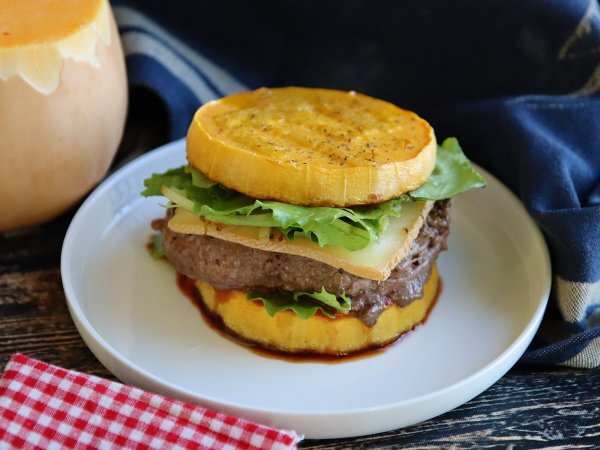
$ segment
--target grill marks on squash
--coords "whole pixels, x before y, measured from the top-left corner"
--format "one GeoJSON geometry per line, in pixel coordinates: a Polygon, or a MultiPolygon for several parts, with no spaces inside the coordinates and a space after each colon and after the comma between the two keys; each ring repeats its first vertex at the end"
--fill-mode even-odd
{"type": "MultiPolygon", "coordinates": [[[[244,102],[233,102],[237,109],[228,109],[211,117],[217,129],[216,135],[225,143],[235,145],[257,154],[265,155],[279,162],[305,164],[317,161],[324,164],[352,167],[369,165],[373,167],[398,160],[398,154],[402,155],[401,159],[410,159],[418,149],[416,141],[410,138],[410,133],[425,138],[425,130],[417,128],[417,119],[412,114],[398,115],[398,109],[381,101],[376,104],[378,111],[354,95],[352,100],[318,95],[312,100],[291,95],[287,102],[277,101],[274,106],[266,102],[279,94],[263,92],[244,102]]],[[[227,104],[231,100],[223,99],[223,103],[227,104]]]]}
{"type": "Polygon", "coordinates": [[[205,104],[196,113],[187,136],[187,154],[189,162],[212,180],[252,197],[310,206],[345,206],[369,203],[373,194],[377,202],[397,197],[421,185],[434,169],[437,144],[433,130],[428,123],[412,112],[401,109],[390,103],[360,94],[333,90],[289,87],[270,89],[264,88],[234,95],[205,104]]]}

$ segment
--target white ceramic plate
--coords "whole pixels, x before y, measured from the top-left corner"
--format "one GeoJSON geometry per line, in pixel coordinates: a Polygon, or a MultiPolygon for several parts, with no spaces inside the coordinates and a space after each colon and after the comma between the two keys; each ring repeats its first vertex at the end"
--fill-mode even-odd
{"type": "Polygon", "coordinates": [[[504,375],[523,353],[537,329],[547,302],[550,284],[549,257],[542,236],[517,199],[492,176],[484,172],[489,184],[486,189],[469,192],[454,200],[449,248],[438,260],[444,289],[427,323],[377,355],[336,364],[318,363],[296,363],[262,357],[228,340],[209,328],[194,305],[177,289],[175,272],[167,262],[151,260],[145,247],[150,232],[150,220],[163,216],[162,199],[141,198],[143,178],[185,162],[184,141],[178,141],[156,150],[128,164],[104,182],[81,207],[67,231],[62,253],[62,278],[71,314],[80,334],[98,359],[123,382],[282,428],[294,429],[310,438],[346,437],[381,432],[414,424],[450,410],[476,396],[504,375]]]}

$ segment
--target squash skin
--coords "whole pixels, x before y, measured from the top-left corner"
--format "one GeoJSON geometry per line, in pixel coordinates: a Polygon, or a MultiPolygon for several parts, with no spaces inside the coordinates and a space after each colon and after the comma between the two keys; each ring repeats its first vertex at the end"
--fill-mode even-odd
{"type": "Polygon", "coordinates": [[[127,107],[127,81],[123,53],[114,18],[110,13],[110,43],[107,47],[101,40],[97,40],[95,53],[100,67],[94,67],[87,62],[64,58],[59,87],[49,94],[42,94],[18,75],[0,82],[0,232],[39,224],[57,217],[79,201],[106,173],[119,145],[123,131],[127,107]]]}

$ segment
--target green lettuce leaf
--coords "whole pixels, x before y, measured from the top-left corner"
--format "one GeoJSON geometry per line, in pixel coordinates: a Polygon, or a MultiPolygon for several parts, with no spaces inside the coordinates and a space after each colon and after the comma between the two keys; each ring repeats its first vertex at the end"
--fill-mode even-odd
{"type": "Polygon", "coordinates": [[[355,250],[363,248],[376,239],[379,234],[385,230],[389,215],[399,216],[402,204],[391,203],[358,209],[323,207],[308,207],[273,201],[256,200],[218,184],[207,185],[206,178],[198,173],[194,177],[194,171],[188,167],[182,167],[159,174],[154,174],[145,181],[144,196],[164,195],[177,206],[182,207],[210,221],[232,225],[267,227],[278,227],[291,241],[297,236],[305,236],[324,246],[329,244],[355,250]]]}
{"type": "Polygon", "coordinates": [[[486,183],[484,178],[475,170],[463,152],[456,138],[447,138],[438,149],[436,164],[434,170],[425,183],[408,194],[414,200],[440,200],[452,197],[470,189],[484,187],[486,183]]]}
{"type": "Polygon", "coordinates": [[[163,239],[163,235],[159,233],[151,235],[150,247],[150,251],[152,258],[157,260],[165,257],[165,251],[163,239]]]}
{"type": "Polygon", "coordinates": [[[249,300],[261,300],[268,314],[272,316],[279,312],[287,309],[291,310],[302,319],[305,320],[315,315],[319,310],[328,317],[334,318],[337,313],[348,314],[351,306],[350,299],[343,294],[340,297],[329,293],[323,288],[321,292],[310,293],[304,292],[296,292],[292,293],[281,291],[275,291],[267,293],[261,293],[250,291],[246,294],[249,300]]]}
{"type": "Polygon", "coordinates": [[[399,216],[404,202],[444,199],[469,189],[483,186],[486,182],[472,167],[460,148],[455,138],[445,140],[438,149],[435,168],[432,174],[421,187],[397,198],[379,204],[344,208],[303,206],[273,201],[256,200],[214,182],[189,166],[173,169],[161,174],[154,174],[144,181],[145,189],[141,195],[148,196],[164,195],[175,205],[186,209],[210,221],[232,225],[280,228],[290,241],[297,236],[308,237],[322,246],[335,245],[352,251],[359,250],[374,242],[387,226],[389,217],[399,216]]]}

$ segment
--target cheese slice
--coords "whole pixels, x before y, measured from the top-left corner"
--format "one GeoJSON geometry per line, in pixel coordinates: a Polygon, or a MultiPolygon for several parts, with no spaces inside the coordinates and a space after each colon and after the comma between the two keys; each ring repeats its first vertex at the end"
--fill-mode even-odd
{"type": "Polygon", "coordinates": [[[432,206],[434,202],[410,202],[402,205],[402,214],[398,217],[391,217],[387,228],[377,241],[358,251],[352,251],[332,245],[321,247],[309,238],[299,237],[290,242],[277,228],[265,228],[228,225],[207,221],[182,208],[177,208],[175,214],[168,223],[168,227],[175,232],[187,234],[206,235],[261,250],[284,253],[307,257],[344,270],[356,276],[381,281],[388,278],[392,270],[408,252],[432,206]]]}

